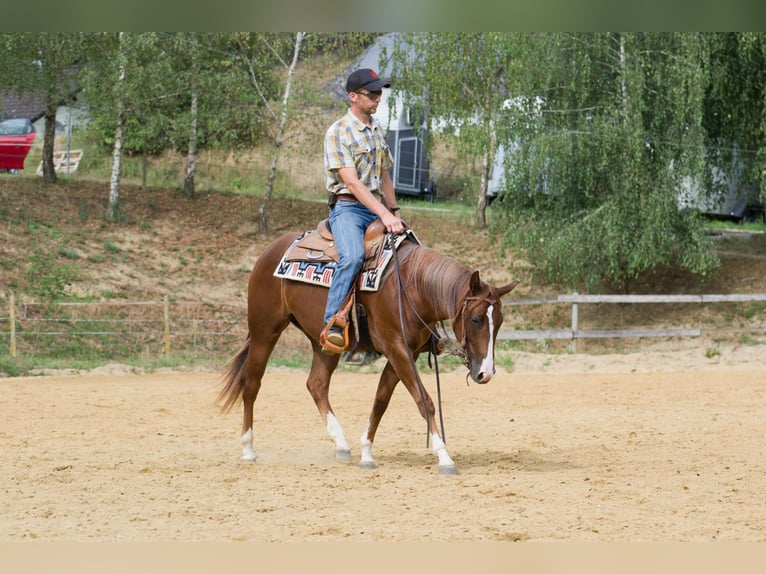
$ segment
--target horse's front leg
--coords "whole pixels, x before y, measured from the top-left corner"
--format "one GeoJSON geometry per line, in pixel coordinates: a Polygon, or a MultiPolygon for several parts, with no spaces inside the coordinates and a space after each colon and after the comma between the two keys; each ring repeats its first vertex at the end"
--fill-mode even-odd
{"type": "MultiPolygon", "coordinates": [[[[414,399],[419,411],[428,424],[432,449],[438,460],[439,474],[450,475],[457,475],[457,467],[449,455],[444,442],[438,432],[435,417],[435,410],[431,397],[419,381],[417,372],[413,370],[407,357],[405,366],[400,367],[400,371],[407,374],[402,381],[414,399]]],[[[365,468],[376,468],[372,453],[372,444],[380,421],[390,402],[394,389],[400,378],[390,362],[388,362],[381,375],[372,412],[366,429],[361,438],[361,458],[360,467],[365,468]]]]}
{"type": "Polygon", "coordinates": [[[329,401],[329,388],[331,376],[339,361],[341,355],[327,355],[322,352],[318,343],[312,341],[314,353],[311,370],[307,382],[307,387],[326,425],[327,432],[335,443],[335,459],[346,464],[351,462],[351,451],[341,426],[333,411],[329,401]]]}
{"type": "Polygon", "coordinates": [[[438,470],[439,474],[448,475],[457,475],[458,473],[456,465],[447,452],[446,445],[437,431],[431,431],[431,442],[433,452],[437,455],[439,462],[438,470]]]}
{"type": "Polygon", "coordinates": [[[457,468],[454,462],[448,454],[445,442],[439,434],[435,416],[435,408],[431,398],[421,381],[415,365],[418,354],[415,354],[412,362],[408,356],[404,360],[404,364],[398,363],[398,372],[403,373],[402,382],[408,390],[413,398],[421,415],[428,422],[428,430],[431,441],[432,449],[438,459],[438,473],[444,475],[454,475],[458,474],[457,468]]]}

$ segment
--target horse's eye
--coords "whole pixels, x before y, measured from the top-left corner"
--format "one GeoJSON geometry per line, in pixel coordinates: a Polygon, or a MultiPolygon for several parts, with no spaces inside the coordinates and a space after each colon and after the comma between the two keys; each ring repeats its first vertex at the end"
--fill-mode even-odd
{"type": "Polygon", "coordinates": [[[472,316],[471,321],[474,327],[478,327],[482,324],[483,316],[472,316]]]}

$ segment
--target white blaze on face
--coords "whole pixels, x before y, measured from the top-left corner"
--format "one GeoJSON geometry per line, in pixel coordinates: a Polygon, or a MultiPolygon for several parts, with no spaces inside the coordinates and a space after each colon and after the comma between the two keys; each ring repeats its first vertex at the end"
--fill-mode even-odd
{"type": "Polygon", "coordinates": [[[493,309],[493,305],[489,305],[487,311],[489,334],[487,351],[485,357],[482,362],[480,368],[480,372],[484,374],[485,381],[493,376],[495,372],[494,361],[494,343],[493,336],[494,332],[493,309]]]}

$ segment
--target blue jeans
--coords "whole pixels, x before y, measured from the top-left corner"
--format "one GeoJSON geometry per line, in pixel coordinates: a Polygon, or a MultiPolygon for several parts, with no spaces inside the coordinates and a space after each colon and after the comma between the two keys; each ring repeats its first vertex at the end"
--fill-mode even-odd
{"type": "Polygon", "coordinates": [[[343,301],[350,290],[362,266],[364,259],[364,234],[367,228],[378,217],[362,204],[357,202],[338,200],[335,205],[330,211],[330,224],[338,252],[339,258],[329,291],[324,317],[325,325],[338,311],[343,301]]]}

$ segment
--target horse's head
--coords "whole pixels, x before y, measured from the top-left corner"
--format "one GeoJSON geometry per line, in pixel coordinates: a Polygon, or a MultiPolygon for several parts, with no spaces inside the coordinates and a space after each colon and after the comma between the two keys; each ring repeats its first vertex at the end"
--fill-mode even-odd
{"type": "Polygon", "coordinates": [[[458,305],[457,314],[453,321],[453,327],[457,340],[461,342],[465,363],[473,380],[478,383],[487,383],[495,373],[494,348],[496,338],[503,321],[501,298],[517,285],[519,281],[514,281],[502,287],[495,288],[480,280],[478,271],[474,271],[471,277],[468,290],[458,305]]]}

